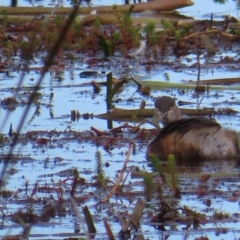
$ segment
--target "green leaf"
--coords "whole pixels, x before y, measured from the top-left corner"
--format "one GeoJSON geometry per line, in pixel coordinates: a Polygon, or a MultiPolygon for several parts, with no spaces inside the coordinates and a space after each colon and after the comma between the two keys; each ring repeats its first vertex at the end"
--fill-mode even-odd
{"type": "Polygon", "coordinates": [[[104,53],[106,59],[110,54],[110,52],[109,45],[104,37],[101,35],[95,34],[97,35],[99,39],[99,43],[104,53]]]}
{"type": "Polygon", "coordinates": [[[128,82],[128,80],[124,79],[120,81],[116,84],[114,86],[111,91],[110,96],[111,100],[113,98],[116,93],[122,86],[124,84],[128,82]]]}

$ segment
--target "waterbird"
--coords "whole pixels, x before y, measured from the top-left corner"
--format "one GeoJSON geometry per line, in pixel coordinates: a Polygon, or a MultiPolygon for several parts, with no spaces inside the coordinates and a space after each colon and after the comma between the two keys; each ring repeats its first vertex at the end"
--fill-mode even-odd
{"type": "Polygon", "coordinates": [[[155,102],[155,106],[160,114],[159,120],[164,126],[159,132],[157,136],[150,142],[147,148],[146,155],[148,159],[153,154],[159,157],[160,160],[166,160],[170,154],[173,154],[177,161],[196,161],[200,160],[235,159],[239,159],[239,152],[237,132],[233,130],[223,127],[213,119],[204,118],[202,117],[182,118],[180,109],[179,109],[174,100],[164,96],[165,97],[158,98],[155,102]]]}

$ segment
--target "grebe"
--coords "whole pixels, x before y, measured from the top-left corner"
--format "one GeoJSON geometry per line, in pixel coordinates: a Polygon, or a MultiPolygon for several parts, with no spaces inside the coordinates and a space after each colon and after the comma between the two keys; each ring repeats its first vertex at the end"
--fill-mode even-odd
{"type": "Polygon", "coordinates": [[[148,159],[151,154],[154,154],[158,156],[160,160],[164,160],[168,158],[169,154],[173,154],[178,161],[186,161],[222,159],[234,159],[239,158],[239,150],[237,137],[237,133],[234,131],[223,127],[214,120],[210,119],[197,117],[191,118],[182,118],[180,110],[175,103],[174,99],[166,96],[156,99],[155,105],[156,109],[161,112],[161,118],[158,120],[165,125],[160,131],[158,135],[152,140],[148,146],[146,155],[148,159]]]}

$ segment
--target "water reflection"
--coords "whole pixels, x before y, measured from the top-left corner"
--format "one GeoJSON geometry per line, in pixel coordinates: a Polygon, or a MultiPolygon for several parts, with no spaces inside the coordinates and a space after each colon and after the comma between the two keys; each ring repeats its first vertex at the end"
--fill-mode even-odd
{"type": "MultiPolygon", "coordinates": [[[[188,7],[184,8],[178,10],[181,14],[199,19],[204,19],[211,16],[211,13],[214,13],[214,19],[221,18],[225,15],[231,14],[231,16],[238,17],[238,11],[237,11],[240,7],[240,0],[195,0],[193,6],[188,7]]],[[[56,4],[60,4],[61,6],[68,7],[72,6],[76,4],[77,0],[10,0],[12,1],[6,0],[2,0],[0,5],[7,6],[16,6],[20,7],[25,6],[37,6],[39,5],[47,7],[52,7],[56,5],[56,4]]],[[[102,6],[116,4],[122,5],[125,2],[122,0],[114,0],[116,1],[102,0],[101,2],[93,0],[91,1],[88,0],[84,1],[83,0],[81,5],[86,6],[97,6],[101,5],[102,6]]]]}
{"type": "MultiPolygon", "coordinates": [[[[72,6],[77,4],[78,0],[28,0],[10,0],[10,6],[16,7],[19,6],[26,6],[26,2],[33,6],[37,5],[52,6],[58,4],[60,4],[64,6],[72,6]]],[[[141,0],[143,1],[137,0],[128,1],[118,0],[112,1],[106,0],[102,0],[100,4],[102,5],[123,4],[129,2],[129,4],[134,4],[142,2],[147,2],[147,0],[141,0]]],[[[223,6],[231,5],[235,2],[237,3],[236,7],[239,8],[240,6],[240,1],[238,0],[231,0],[233,1],[225,0],[208,0],[208,2],[211,6],[211,2],[216,5],[225,5],[223,6]]],[[[85,5],[99,5],[99,1],[89,0],[85,0],[81,2],[85,5]]],[[[197,6],[197,8],[200,6],[201,2],[205,2],[202,0],[194,1],[194,6],[197,6]]],[[[4,0],[0,3],[6,6],[9,5],[9,3],[9,1],[5,0],[4,0]]],[[[198,10],[209,10],[210,8],[205,9],[207,8],[201,8],[198,10]]],[[[215,7],[214,10],[216,11],[215,7]]]]}
{"type": "Polygon", "coordinates": [[[212,0],[216,3],[224,4],[228,1],[225,0],[212,0]]]}
{"type": "MultiPolygon", "coordinates": [[[[235,174],[239,173],[240,162],[239,159],[234,159],[214,160],[204,160],[200,161],[193,159],[191,160],[178,162],[177,160],[178,173],[184,173],[182,174],[191,173],[195,173],[202,174],[207,173],[211,174],[218,173],[225,173],[226,176],[232,173],[232,177],[235,174]]],[[[151,168],[153,167],[152,163],[148,162],[148,166],[151,168]]],[[[164,162],[160,162],[164,165],[166,164],[165,160],[164,162]]]]}
{"type": "Polygon", "coordinates": [[[10,6],[13,7],[17,7],[18,4],[18,0],[11,0],[10,6]]]}
{"type": "Polygon", "coordinates": [[[181,167],[186,167],[195,168],[195,170],[199,170],[201,172],[206,173],[206,172],[210,173],[219,172],[223,172],[227,173],[228,172],[232,172],[240,166],[240,163],[238,159],[231,159],[217,160],[213,160],[195,161],[194,159],[191,161],[180,161],[182,162],[178,165],[181,167]]]}

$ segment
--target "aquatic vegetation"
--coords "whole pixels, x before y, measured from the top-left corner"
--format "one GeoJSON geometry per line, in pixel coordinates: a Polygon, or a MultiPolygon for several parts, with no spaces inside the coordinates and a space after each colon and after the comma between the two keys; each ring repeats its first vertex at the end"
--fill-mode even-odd
{"type": "Polygon", "coordinates": [[[176,161],[174,155],[171,155],[171,153],[168,157],[167,164],[166,169],[167,167],[167,171],[169,175],[169,178],[167,179],[169,186],[173,188],[174,189],[180,188],[179,187],[178,178],[178,174],[176,165],[176,161]]]}
{"type": "Polygon", "coordinates": [[[95,158],[96,162],[95,172],[97,177],[97,184],[101,187],[105,188],[107,187],[108,179],[105,175],[105,173],[103,169],[103,165],[101,152],[98,149],[95,154],[95,158]]]}
{"type": "MultiPolygon", "coordinates": [[[[209,39],[215,47],[217,41],[224,42],[218,34],[235,34],[229,24],[226,32],[219,23],[217,31],[205,30],[210,21],[202,23],[196,22],[183,26],[179,21],[167,20],[162,22],[163,28],[158,29],[160,21],[141,26],[136,24],[137,17],[133,16],[133,9],[129,8],[125,13],[115,8],[114,23],[106,24],[103,17],[97,16],[93,21],[75,22],[76,10],[68,19],[53,13],[44,23],[39,17],[24,26],[9,25],[7,14],[4,24],[0,46],[3,56],[0,60],[0,69],[4,74],[2,84],[2,105],[1,114],[7,112],[4,106],[15,104],[13,111],[18,121],[13,127],[17,134],[13,144],[4,132],[0,134],[2,174],[0,194],[3,200],[0,204],[1,221],[1,232],[8,227],[22,226],[16,237],[32,238],[32,228],[52,229],[51,236],[68,237],[68,233],[63,226],[65,222],[70,236],[80,238],[88,239],[90,233],[112,237],[120,230],[119,236],[123,238],[135,235],[143,238],[145,232],[139,233],[140,226],[148,227],[149,221],[154,222],[156,228],[165,232],[164,238],[174,230],[181,234],[183,229],[185,234],[195,234],[194,230],[198,229],[200,234],[205,234],[206,224],[224,224],[222,220],[236,221],[235,214],[220,213],[214,207],[213,195],[224,204],[230,201],[238,201],[239,194],[237,183],[239,173],[230,171],[219,174],[215,168],[209,170],[200,165],[192,167],[188,165],[179,166],[177,156],[167,155],[167,162],[160,162],[157,156],[152,155],[152,167],[145,159],[143,153],[150,139],[160,130],[133,123],[141,117],[153,117],[153,107],[152,98],[163,92],[157,92],[153,82],[134,79],[138,87],[132,85],[127,75],[130,70],[141,74],[144,67],[151,74],[158,72],[170,72],[172,67],[178,69],[183,59],[176,59],[172,54],[174,48],[183,55],[189,52],[196,54],[196,48],[208,51],[206,43],[202,40],[201,35],[208,34],[209,39]],[[98,114],[107,103],[108,110],[114,105],[128,105],[137,107],[142,100],[141,108],[125,110],[116,109],[103,114],[98,114]],[[20,56],[17,71],[9,69],[7,57],[20,56]],[[18,87],[14,85],[9,71],[21,75],[28,71],[26,83],[20,75],[18,87]],[[25,132],[23,126],[24,118],[33,130],[25,132]],[[140,45],[135,53],[141,52],[141,56],[137,58],[129,52],[140,45]],[[97,117],[107,119],[109,124],[106,128],[97,117]],[[15,37],[6,35],[7,31],[14,32],[15,37]],[[120,93],[121,88],[126,85],[127,92],[120,93]],[[24,115],[18,116],[21,107],[24,111],[24,115]],[[4,88],[6,78],[9,82],[9,86],[4,88]],[[48,76],[47,81],[43,83],[44,74],[48,76]],[[89,109],[89,102],[92,102],[93,109],[89,109]],[[12,187],[11,181],[15,181],[16,187],[12,187]],[[109,223],[115,228],[113,233],[109,223]],[[35,119],[40,119],[36,125],[35,119]],[[112,119],[119,121],[113,123],[112,119]],[[232,193],[228,195],[231,187],[232,193]],[[47,116],[42,113],[47,111],[47,116]]],[[[164,75],[166,85],[161,85],[164,93],[178,98],[183,97],[182,103],[188,104],[195,101],[196,93],[211,100],[216,89],[223,90],[225,86],[211,86],[238,82],[237,78],[212,81],[198,79],[200,84],[211,85],[209,92],[196,89],[196,81],[177,84],[171,82],[176,77],[169,74],[164,75]]],[[[191,115],[236,114],[236,111],[219,108],[201,109],[204,104],[200,102],[197,109],[183,109],[184,114],[191,115]]],[[[206,162],[206,166],[213,166],[213,162],[206,162]]],[[[221,98],[216,104],[225,104],[221,98]]],[[[157,238],[162,236],[159,230],[157,238]]],[[[237,99],[231,102],[237,104],[237,99]]],[[[228,158],[227,165],[231,164],[228,158]]]]}
{"type": "Polygon", "coordinates": [[[146,200],[149,201],[156,190],[156,186],[152,177],[151,174],[146,173],[144,176],[144,192],[146,196],[146,200]]]}
{"type": "Polygon", "coordinates": [[[229,215],[231,214],[220,210],[215,210],[213,214],[213,219],[216,220],[220,220],[229,219],[231,215],[229,215]]]}

